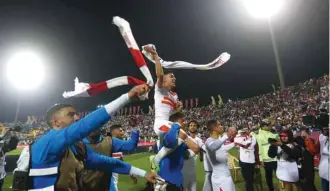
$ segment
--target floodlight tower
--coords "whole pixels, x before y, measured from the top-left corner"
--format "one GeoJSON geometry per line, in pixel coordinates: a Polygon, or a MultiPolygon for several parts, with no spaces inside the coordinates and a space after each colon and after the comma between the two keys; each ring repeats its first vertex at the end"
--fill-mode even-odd
{"type": "Polygon", "coordinates": [[[274,33],[271,22],[271,17],[278,13],[282,8],[285,1],[281,0],[243,0],[245,6],[250,13],[252,15],[258,18],[266,18],[268,22],[268,26],[270,33],[273,48],[278,75],[280,83],[281,89],[285,89],[285,81],[284,77],[280,60],[280,58],[277,46],[274,33]]]}
{"type": "Polygon", "coordinates": [[[17,89],[18,93],[17,104],[15,118],[15,124],[18,120],[18,116],[20,108],[20,93],[24,91],[33,90],[40,86],[43,81],[44,77],[44,67],[42,62],[40,58],[35,54],[31,52],[21,52],[16,54],[15,54],[8,60],[7,65],[7,77],[11,84],[17,89]]]}

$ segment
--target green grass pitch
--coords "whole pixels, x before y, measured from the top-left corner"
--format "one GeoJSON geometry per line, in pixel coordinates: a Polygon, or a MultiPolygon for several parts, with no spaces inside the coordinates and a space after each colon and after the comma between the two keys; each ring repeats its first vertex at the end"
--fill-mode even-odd
{"type": "MultiPolygon", "coordinates": [[[[138,191],[142,190],[145,186],[145,179],[139,178],[137,184],[133,184],[129,176],[124,175],[120,175],[119,180],[119,184],[118,189],[121,191],[138,191]]],[[[132,165],[143,169],[149,171],[150,169],[149,156],[151,155],[144,153],[139,154],[134,154],[125,156],[124,161],[132,165]]],[[[203,164],[197,158],[197,191],[202,191],[204,180],[204,175],[203,164]]],[[[245,191],[245,184],[240,171],[238,174],[238,179],[235,183],[236,191],[245,191]]],[[[8,175],[5,179],[5,182],[3,187],[3,191],[10,191],[10,187],[12,183],[12,176],[8,175]]],[[[314,180],[318,189],[320,189],[320,179],[317,172],[314,180]]],[[[262,179],[263,183],[263,190],[268,190],[265,180],[264,173],[263,169],[261,170],[263,177],[262,179]]],[[[279,185],[275,173],[273,181],[277,189],[279,185]]],[[[21,150],[15,150],[7,154],[15,155],[19,154],[21,150]]],[[[233,149],[230,153],[235,156],[237,156],[237,149],[233,149]]]]}

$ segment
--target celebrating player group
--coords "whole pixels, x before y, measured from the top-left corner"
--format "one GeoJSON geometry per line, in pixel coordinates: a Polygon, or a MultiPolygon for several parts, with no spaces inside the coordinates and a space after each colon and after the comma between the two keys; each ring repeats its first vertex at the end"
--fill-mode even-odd
{"type": "MultiPolygon", "coordinates": [[[[73,97],[81,97],[92,96],[112,88],[123,85],[133,84],[143,86],[144,90],[142,94],[136,95],[138,99],[143,100],[148,98],[148,93],[154,85],[154,99],[155,109],[154,130],[160,141],[158,148],[158,152],[151,160],[152,166],[152,170],[157,172],[158,176],[149,175],[147,180],[153,183],[151,190],[167,190],[174,191],[179,190],[196,191],[196,158],[199,153],[204,153],[204,160],[206,175],[204,187],[204,191],[213,190],[222,190],[229,191],[236,190],[230,175],[227,163],[227,151],[233,147],[232,139],[235,135],[235,129],[229,129],[225,136],[222,136],[224,130],[219,121],[215,120],[208,121],[207,128],[211,136],[205,143],[197,136],[197,127],[199,126],[197,121],[191,121],[187,124],[185,117],[182,111],[183,106],[174,90],[176,86],[176,78],[172,70],[181,69],[212,70],[220,67],[230,59],[230,55],[225,52],[221,54],[214,60],[207,64],[194,64],[183,61],[166,61],[159,57],[155,45],[151,44],[143,46],[141,52],[134,38],[129,23],[125,20],[119,17],[114,17],[113,22],[117,25],[126,44],[134,59],[136,65],[144,75],[147,81],[146,83],[136,78],[129,76],[125,76],[119,77],[95,84],[89,83],[81,83],[76,78],[74,91],[64,92],[63,96],[66,98],[73,97]],[[147,66],[144,56],[155,65],[157,80],[155,84],[147,66]]],[[[114,186],[113,189],[117,190],[117,186],[114,186]]],[[[138,173],[132,174],[136,176],[138,173]]]]}

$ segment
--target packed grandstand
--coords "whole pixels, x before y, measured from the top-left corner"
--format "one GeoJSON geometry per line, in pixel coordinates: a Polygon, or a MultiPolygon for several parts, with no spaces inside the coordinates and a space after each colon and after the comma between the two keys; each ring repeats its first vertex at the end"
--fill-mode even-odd
{"type": "MultiPolygon", "coordinates": [[[[291,129],[295,132],[299,132],[299,128],[303,126],[303,116],[316,116],[320,107],[329,100],[329,76],[325,75],[316,79],[311,79],[292,86],[289,86],[283,90],[276,90],[266,94],[244,99],[234,100],[230,100],[224,103],[219,102],[208,105],[186,109],[183,110],[188,121],[194,119],[200,123],[199,135],[204,140],[206,136],[205,123],[210,119],[214,117],[222,122],[225,128],[236,127],[240,129],[248,126],[252,127],[258,125],[259,120],[267,116],[273,121],[273,130],[278,132],[286,128],[291,129]]],[[[104,130],[107,131],[108,127],[114,124],[121,124],[125,129],[125,134],[129,137],[130,131],[130,127],[129,123],[132,117],[134,117],[140,130],[140,145],[153,145],[157,137],[153,130],[153,122],[154,116],[152,112],[148,114],[138,115],[124,115],[120,116],[118,115],[104,126],[104,130]]],[[[23,132],[17,133],[21,141],[19,147],[26,145],[44,134],[50,129],[41,117],[37,117],[29,116],[28,120],[19,122],[23,132]]]]}

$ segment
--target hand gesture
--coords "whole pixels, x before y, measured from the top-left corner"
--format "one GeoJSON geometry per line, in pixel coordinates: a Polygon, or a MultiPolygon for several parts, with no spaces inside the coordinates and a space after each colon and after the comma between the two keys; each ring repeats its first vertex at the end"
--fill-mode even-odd
{"type": "Polygon", "coordinates": [[[128,93],[129,99],[133,100],[135,99],[139,99],[138,97],[144,94],[145,94],[150,91],[150,87],[146,84],[141,84],[143,85],[138,85],[131,89],[128,93]]]}
{"type": "Polygon", "coordinates": [[[160,176],[155,173],[151,172],[150,172],[148,173],[147,174],[144,178],[145,178],[147,182],[154,183],[152,184],[156,183],[156,178],[160,176]]]}
{"type": "Polygon", "coordinates": [[[158,57],[158,52],[157,54],[156,50],[153,50],[155,49],[151,46],[145,46],[144,49],[145,51],[152,55],[153,59],[155,60],[156,57],[158,57]]]}
{"type": "Polygon", "coordinates": [[[177,111],[181,111],[183,109],[183,105],[181,101],[179,101],[176,103],[176,107],[177,111]]]}

